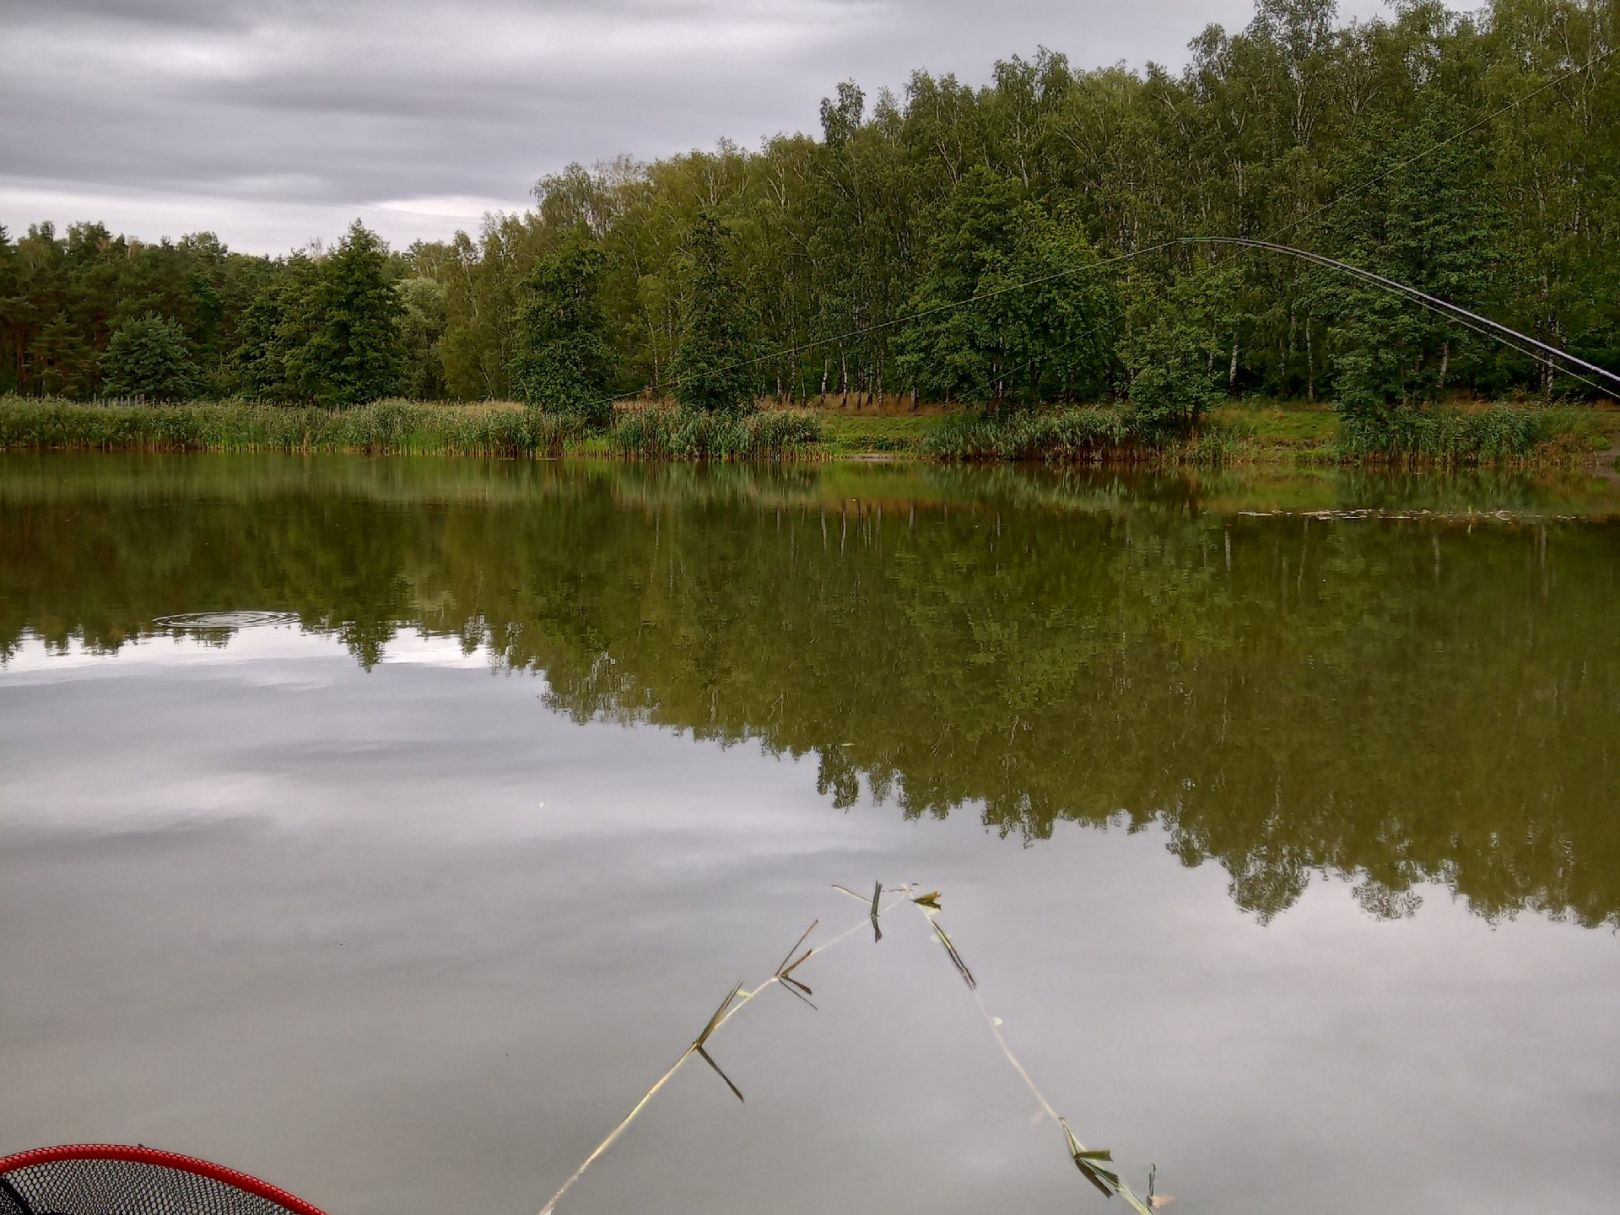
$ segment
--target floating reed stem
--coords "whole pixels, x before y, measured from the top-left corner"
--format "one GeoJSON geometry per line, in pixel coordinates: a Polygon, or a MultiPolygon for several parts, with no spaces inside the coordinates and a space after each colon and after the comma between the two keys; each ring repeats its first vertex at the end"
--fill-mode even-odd
{"type": "MultiPolygon", "coordinates": [[[[858,932],[870,921],[874,926],[882,909],[878,907],[880,885],[866,916],[826,943],[798,952],[820,921],[814,921],[799,938],[770,977],[751,990],[745,989],[741,981],[732,988],[693,1041],[567,1179],[540,1211],[538,1215],[551,1215],[567,1193],[596,1161],[606,1153],[659,1092],[693,1056],[700,1056],[720,1077],[740,1102],[744,1100],[743,1093],[705,1049],[710,1040],[736,1013],[772,985],[778,985],[806,1002],[811,989],[792,976],[793,972],[805,962],[858,932]]],[[[896,906],[906,899],[902,892],[889,906],[896,906]]]]}
{"type": "Polygon", "coordinates": [[[1155,1195],[1156,1165],[1150,1170],[1147,1199],[1140,1198],[1123,1182],[1108,1150],[1087,1148],[1073,1133],[1066,1119],[1051,1105],[1011,1049],[1001,1029],[1001,1019],[990,1014],[979,991],[977,980],[950,936],[938,921],[942,897],[937,890],[914,896],[910,885],[893,888],[896,896],[885,909],[881,904],[883,885],[877,882],[870,900],[842,885],[833,887],[866,906],[866,916],[821,946],[802,948],[820,922],[815,920],[792,946],[772,974],[750,991],[740,981],[729,991],[693,1041],[584,1160],[538,1213],[551,1215],[574,1184],[611,1147],[665,1085],[695,1054],[711,1067],[740,1102],[745,1100],[742,1092],[708,1052],[707,1044],[741,1009],[772,985],[778,985],[808,1004],[811,990],[792,973],[814,956],[847,939],[870,922],[876,942],[882,939],[879,920],[883,912],[907,901],[918,908],[973,997],[1004,1056],[1036,1100],[1043,1114],[1062,1131],[1070,1157],[1083,1176],[1107,1197],[1120,1196],[1139,1215],[1150,1215],[1172,1199],[1155,1195]]]}
{"type": "Polygon", "coordinates": [[[1001,1019],[990,1013],[978,989],[977,981],[954,943],[939,922],[941,895],[937,890],[910,899],[926,919],[934,936],[943,946],[949,958],[968,988],[1004,1056],[1035,1099],[1044,1115],[1062,1131],[1071,1158],[1082,1175],[1107,1197],[1118,1195],[1140,1215],[1148,1215],[1171,1201],[1170,1196],[1154,1197],[1153,1192],[1157,1166],[1150,1171],[1147,1199],[1140,1198],[1124,1183],[1115,1167],[1109,1150],[1088,1148],[1077,1139],[1065,1118],[1051,1105],[1012,1050],[1003,1033],[1001,1019]]]}

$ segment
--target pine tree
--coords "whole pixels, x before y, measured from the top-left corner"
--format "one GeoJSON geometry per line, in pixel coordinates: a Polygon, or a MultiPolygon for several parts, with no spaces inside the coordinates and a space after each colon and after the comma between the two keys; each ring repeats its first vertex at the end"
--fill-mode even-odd
{"type": "Polygon", "coordinates": [[[188,399],[196,393],[199,376],[184,329],[176,320],[149,313],[142,317],[124,321],[115,328],[102,359],[103,391],[107,396],[142,399],[153,403],[188,399]]]}
{"type": "Polygon", "coordinates": [[[399,391],[405,356],[399,326],[404,307],[390,275],[386,251],[380,239],[356,220],[335,250],[321,261],[307,305],[312,324],[308,342],[287,352],[288,381],[297,394],[325,405],[342,407],[366,403],[399,391]]]}

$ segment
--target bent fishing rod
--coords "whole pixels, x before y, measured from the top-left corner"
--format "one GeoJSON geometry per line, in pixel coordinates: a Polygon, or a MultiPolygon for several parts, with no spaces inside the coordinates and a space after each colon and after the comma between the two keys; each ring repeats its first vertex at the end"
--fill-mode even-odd
{"type": "Polygon", "coordinates": [[[1176,238],[1176,243],[1230,245],[1284,254],[1354,276],[1442,311],[1486,327],[1496,339],[1512,346],[1512,339],[1517,339],[1556,358],[1575,365],[1620,387],[1620,375],[1463,307],[1369,270],[1314,252],[1283,244],[1252,238],[1217,236],[1187,236],[1176,238]]]}

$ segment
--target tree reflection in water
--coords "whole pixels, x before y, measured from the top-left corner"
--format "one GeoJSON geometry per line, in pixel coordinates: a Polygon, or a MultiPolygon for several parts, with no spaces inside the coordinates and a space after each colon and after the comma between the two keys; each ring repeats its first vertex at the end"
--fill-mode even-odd
{"type": "Polygon", "coordinates": [[[1346,877],[1365,910],[1383,918],[1414,914],[1418,883],[1443,883],[1486,918],[1531,911],[1589,926],[1620,924],[1620,819],[1611,808],[1620,768],[1620,631],[1607,627],[1620,587],[1620,524],[1552,515],[1592,510],[1529,484],[1327,478],[1257,485],[1237,479],[858,468],[792,469],[521,465],[409,460],[9,456],[0,482],[0,655],[30,636],[105,649],[177,629],[176,612],[282,611],[337,639],[368,667],[405,625],[489,648],[499,666],[544,673],[548,706],[576,720],[632,721],[814,760],[818,789],[843,810],[867,796],[912,818],[972,812],[1002,835],[1038,842],[1063,821],[1131,831],[1158,822],[1184,864],[1221,863],[1235,903],[1263,920],[1288,909],[1316,871],[1346,877]],[[1436,512],[1407,518],[1320,519],[1277,509],[1340,505],[1436,512]],[[1536,518],[1483,518],[1460,509],[1479,499],[1543,512],[1536,518]]]}

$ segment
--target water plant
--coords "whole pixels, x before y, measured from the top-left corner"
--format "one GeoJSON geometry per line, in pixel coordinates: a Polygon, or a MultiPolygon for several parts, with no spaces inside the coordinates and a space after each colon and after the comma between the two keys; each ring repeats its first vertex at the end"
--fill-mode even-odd
{"type": "Polygon", "coordinates": [[[1535,456],[1543,446],[1579,430],[1581,418],[1574,410],[1541,407],[1501,405],[1479,410],[1398,408],[1381,411],[1377,415],[1346,414],[1340,434],[1339,449],[1342,460],[1407,464],[1428,463],[1446,465],[1525,462],[1535,456]]]}
{"type": "Polygon", "coordinates": [[[707,1050],[709,1042],[740,1011],[774,985],[807,1002],[812,990],[793,974],[807,961],[851,937],[870,923],[876,941],[882,941],[880,921],[887,912],[908,903],[920,911],[970,991],[1002,1051],[1047,1116],[1063,1131],[1066,1148],[1078,1170],[1107,1197],[1119,1196],[1140,1215],[1148,1215],[1171,1200],[1152,1196],[1157,1166],[1150,1173],[1147,1199],[1138,1196],[1123,1182],[1108,1150],[1085,1147],[1075,1136],[1068,1123],[1046,1099],[1005,1040],[1001,1019],[990,1014],[980,995],[977,981],[938,920],[942,897],[937,890],[918,895],[909,883],[894,887],[888,904],[883,902],[884,886],[878,881],[870,898],[838,884],[832,888],[862,903],[865,915],[822,946],[803,948],[820,921],[813,921],[767,978],[750,990],[740,981],[735,983],[691,1042],[540,1209],[539,1215],[550,1215],[590,1167],[606,1153],[665,1086],[694,1057],[702,1058],[741,1102],[746,1098],[707,1050]]]}
{"type": "Polygon", "coordinates": [[[1171,1201],[1168,1196],[1156,1197],[1153,1193],[1157,1165],[1151,1167],[1147,1198],[1137,1196],[1122,1179],[1108,1149],[1087,1148],[1075,1135],[1066,1118],[1056,1111],[1012,1050],[1003,1032],[1003,1019],[991,1014],[980,995],[978,982],[951,937],[947,934],[939,920],[941,908],[939,892],[933,891],[911,899],[911,903],[926,919],[933,933],[970,992],[1003,1054],[1037,1102],[1043,1114],[1062,1131],[1066,1148],[1078,1170],[1106,1197],[1120,1196],[1134,1211],[1147,1215],[1171,1201]]]}
{"type": "Polygon", "coordinates": [[[923,443],[925,453],[940,459],[961,462],[994,461],[1099,462],[1107,455],[1120,453],[1125,447],[1142,445],[1143,439],[1128,411],[1109,407],[1081,407],[1046,411],[1023,411],[997,416],[965,413],[948,417],[923,443]]]}
{"type": "Polygon", "coordinates": [[[559,454],[581,427],[573,417],[500,407],[459,406],[388,400],[344,410],[237,402],[199,402],[165,407],[123,403],[87,403],[11,398],[0,402],[0,449],[30,449],[267,452],[347,451],[377,455],[422,454],[512,457],[559,454]]]}
{"type": "Polygon", "coordinates": [[[960,414],[947,417],[922,443],[924,454],[948,462],[1035,462],[1049,464],[1146,464],[1155,465],[1220,464],[1235,451],[1234,438],[1221,428],[1210,427],[1185,433],[1166,429],[1161,421],[1132,406],[1081,406],[1045,410],[1017,411],[1005,414],[960,414]]]}
{"type": "Polygon", "coordinates": [[[774,410],[745,415],[695,410],[652,407],[629,411],[619,419],[610,436],[618,455],[632,459],[719,460],[754,460],[777,461],[809,457],[821,439],[821,426],[813,414],[800,411],[774,410]]]}

